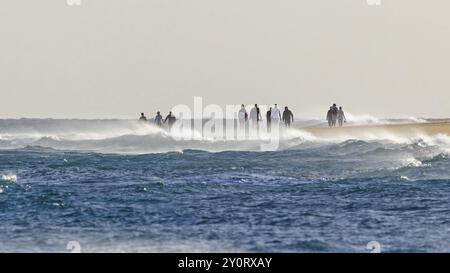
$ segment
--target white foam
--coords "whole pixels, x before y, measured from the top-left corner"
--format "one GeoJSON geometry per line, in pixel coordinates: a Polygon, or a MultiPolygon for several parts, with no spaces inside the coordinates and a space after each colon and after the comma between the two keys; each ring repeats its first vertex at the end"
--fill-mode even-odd
{"type": "Polygon", "coordinates": [[[378,125],[387,124],[410,123],[421,123],[428,122],[424,119],[413,117],[405,117],[393,119],[383,118],[376,117],[368,114],[355,114],[348,112],[345,113],[347,121],[348,122],[355,125],[378,125]]]}
{"type": "Polygon", "coordinates": [[[450,153],[450,136],[442,134],[439,134],[435,136],[430,136],[422,134],[419,134],[418,137],[421,141],[420,143],[424,143],[426,145],[440,146],[446,153],[450,153]]]}
{"type": "Polygon", "coordinates": [[[411,179],[409,177],[405,176],[401,176],[400,179],[406,181],[411,181],[411,179]]]}
{"type": "MultiPolygon", "coordinates": [[[[259,136],[253,135],[246,139],[239,139],[215,138],[204,134],[200,131],[187,128],[175,128],[170,132],[155,126],[127,120],[27,120],[8,121],[5,126],[0,127],[2,138],[1,148],[21,148],[29,146],[39,146],[57,149],[83,151],[90,151],[110,153],[131,153],[135,154],[148,153],[181,152],[186,149],[194,149],[215,152],[231,150],[236,151],[262,151],[261,145],[270,142],[271,136],[261,127],[259,136]]],[[[351,135],[352,131],[342,132],[331,137],[319,138],[299,128],[281,128],[279,148],[284,149],[299,145],[305,142],[330,143],[339,143],[351,139],[367,141],[380,141],[399,144],[404,143],[410,144],[415,143],[422,145],[418,140],[422,139],[425,145],[435,145],[443,148],[446,152],[450,151],[450,137],[443,135],[432,137],[418,133],[407,137],[399,136],[387,131],[377,130],[358,131],[355,135],[351,135]]],[[[354,115],[348,113],[348,119],[356,122],[367,123],[383,123],[388,121],[367,115],[354,115]]],[[[225,131],[227,136],[235,134],[229,134],[233,127],[225,131]]]]}
{"type": "Polygon", "coordinates": [[[408,158],[404,160],[406,166],[411,167],[422,167],[423,165],[423,163],[421,161],[414,158],[408,158]]]}
{"type": "Polygon", "coordinates": [[[346,112],[345,114],[347,121],[355,124],[389,124],[390,122],[384,119],[382,119],[366,114],[358,114],[360,115],[353,114],[349,112],[346,112]]]}
{"type": "Polygon", "coordinates": [[[2,181],[11,182],[13,183],[17,182],[17,176],[12,174],[8,174],[6,175],[1,175],[1,179],[2,181]]]}

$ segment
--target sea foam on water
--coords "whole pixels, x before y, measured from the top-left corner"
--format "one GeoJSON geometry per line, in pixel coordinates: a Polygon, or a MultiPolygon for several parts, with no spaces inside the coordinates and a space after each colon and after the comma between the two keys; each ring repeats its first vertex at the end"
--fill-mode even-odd
{"type": "Polygon", "coordinates": [[[17,182],[17,176],[15,175],[10,174],[6,175],[1,175],[1,181],[11,182],[13,183],[17,182]]]}

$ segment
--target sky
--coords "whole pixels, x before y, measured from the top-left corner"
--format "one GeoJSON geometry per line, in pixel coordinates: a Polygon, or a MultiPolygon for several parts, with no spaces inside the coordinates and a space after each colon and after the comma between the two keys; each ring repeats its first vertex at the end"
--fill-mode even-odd
{"type": "Polygon", "coordinates": [[[151,115],[158,110],[167,113],[174,105],[185,104],[191,107],[195,97],[202,97],[205,104],[270,104],[289,105],[297,117],[324,117],[329,105],[335,102],[351,113],[387,117],[450,117],[450,16],[450,0],[381,0],[381,6],[369,6],[366,0],[82,0],[80,6],[69,6],[66,0],[0,0],[0,118],[136,118],[141,111],[151,115]]]}

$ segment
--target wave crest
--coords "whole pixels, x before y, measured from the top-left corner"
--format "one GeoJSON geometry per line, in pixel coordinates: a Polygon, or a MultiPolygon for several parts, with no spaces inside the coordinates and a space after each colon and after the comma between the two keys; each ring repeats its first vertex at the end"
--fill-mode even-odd
{"type": "MultiPolygon", "coordinates": [[[[0,120],[0,149],[29,149],[35,147],[46,149],[52,149],[82,151],[106,153],[128,153],[133,154],[179,152],[186,150],[201,150],[210,152],[233,151],[262,151],[262,145],[269,143],[271,139],[269,135],[261,130],[260,137],[250,137],[246,139],[216,139],[212,137],[202,136],[201,132],[186,129],[174,130],[170,133],[163,129],[147,124],[126,120],[25,120],[5,121],[0,120]]],[[[450,137],[446,135],[429,136],[418,133],[407,137],[379,130],[375,133],[365,131],[361,134],[339,133],[334,134],[332,130],[328,131],[327,137],[320,137],[302,128],[300,123],[294,128],[283,128],[279,137],[278,150],[299,149],[313,145],[319,145],[331,150],[340,150],[347,153],[378,153],[387,152],[391,149],[400,150],[412,150],[429,149],[429,147],[438,147],[441,154],[450,152],[450,137]],[[391,147],[396,144],[401,146],[391,147]],[[335,144],[338,146],[329,146],[335,144]]]]}

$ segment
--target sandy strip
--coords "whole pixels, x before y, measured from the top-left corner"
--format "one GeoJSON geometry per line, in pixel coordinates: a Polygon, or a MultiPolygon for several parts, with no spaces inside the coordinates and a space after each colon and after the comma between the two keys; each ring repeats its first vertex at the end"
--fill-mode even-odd
{"type": "Polygon", "coordinates": [[[374,136],[393,135],[401,137],[414,137],[422,135],[432,136],[441,135],[445,135],[450,136],[450,122],[446,121],[447,122],[435,122],[419,123],[399,124],[377,125],[351,126],[339,128],[303,128],[301,129],[317,137],[323,138],[345,136],[358,138],[362,138],[370,136],[374,136]]]}

